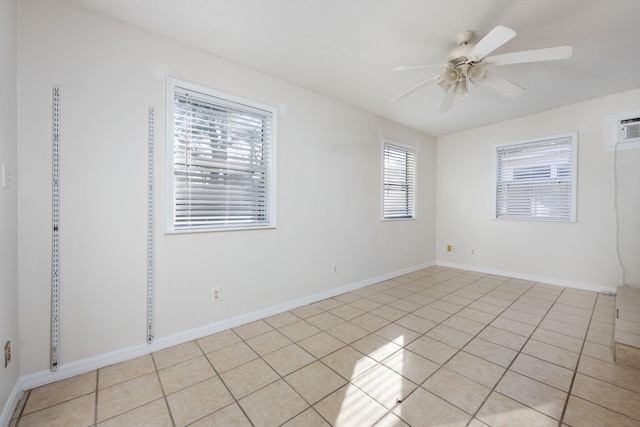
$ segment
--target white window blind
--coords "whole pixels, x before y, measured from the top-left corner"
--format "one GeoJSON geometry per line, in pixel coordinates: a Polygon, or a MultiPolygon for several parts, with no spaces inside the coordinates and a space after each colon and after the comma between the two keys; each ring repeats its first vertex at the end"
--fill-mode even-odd
{"type": "Polygon", "coordinates": [[[575,170],[576,136],[573,134],[499,147],[496,148],[497,171],[496,190],[496,218],[509,219],[575,221],[575,170]]]}
{"type": "Polygon", "coordinates": [[[414,218],[415,214],[415,173],[416,169],[415,156],[415,150],[385,141],[383,151],[383,219],[403,219],[414,218]]]}
{"type": "Polygon", "coordinates": [[[173,89],[172,176],[173,199],[172,226],[174,231],[191,230],[264,227],[272,225],[273,148],[274,143],[273,126],[274,112],[225,99],[185,87],[174,85],[173,89]]]}

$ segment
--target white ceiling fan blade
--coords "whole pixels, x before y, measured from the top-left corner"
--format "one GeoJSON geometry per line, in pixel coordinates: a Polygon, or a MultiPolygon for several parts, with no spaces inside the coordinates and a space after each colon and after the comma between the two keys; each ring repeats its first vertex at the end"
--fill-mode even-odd
{"type": "Polygon", "coordinates": [[[493,51],[501,46],[516,36],[516,32],[513,30],[504,26],[497,26],[492,30],[473,47],[469,53],[469,56],[477,58],[478,60],[483,58],[493,51]]]}
{"type": "Polygon", "coordinates": [[[522,94],[525,90],[521,87],[497,75],[487,71],[484,78],[481,82],[497,91],[503,95],[510,98],[514,98],[522,94]]]}
{"type": "Polygon", "coordinates": [[[567,45],[531,50],[509,53],[487,57],[485,61],[493,63],[491,65],[505,65],[553,60],[568,59],[572,54],[572,47],[568,45],[567,45]]]}
{"type": "Polygon", "coordinates": [[[439,109],[439,113],[443,113],[448,111],[451,110],[455,95],[454,91],[455,87],[455,85],[450,85],[446,92],[439,109]]]}
{"type": "Polygon", "coordinates": [[[440,64],[420,64],[422,65],[403,66],[399,66],[392,69],[392,71],[405,71],[412,70],[430,68],[441,67],[444,65],[440,64]]]}
{"type": "Polygon", "coordinates": [[[407,90],[394,97],[389,100],[389,102],[394,102],[408,95],[429,84],[439,79],[442,75],[438,74],[424,81],[423,81],[407,90]]]}

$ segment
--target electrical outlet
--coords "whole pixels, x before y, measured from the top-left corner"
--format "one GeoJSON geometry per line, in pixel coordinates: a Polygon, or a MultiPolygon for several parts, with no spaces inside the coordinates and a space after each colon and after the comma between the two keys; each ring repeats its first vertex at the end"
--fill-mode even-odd
{"type": "Polygon", "coordinates": [[[471,255],[475,255],[475,249],[472,248],[470,251],[471,255]]]}
{"type": "Polygon", "coordinates": [[[452,245],[447,245],[447,252],[452,252],[452,245]]]}
{"type": "Polygon", "coordinates": [[[408,251],[406,248],[404,251],[404,257],[407,257],[408,255],[408,251]]]}
{"type": "Polygon", "coordinates": [[[7,341],[4,347],[4,353],[5,365],[4,363],[5,369],[11,361],[11,345],[10,341],[7,341]]]}
{"type": "Polygon", "coordinates": [[[211,300],[212,302],[216,302],[220,301],[221,297],[221,290],[218,288],[212,288],[211,291],[211,300]]]}
{"type": "Polygon", "coordinates": [[[332,274],[336,274],[338,270],[337,264],[333,264],[331,270],[332,274]]]}

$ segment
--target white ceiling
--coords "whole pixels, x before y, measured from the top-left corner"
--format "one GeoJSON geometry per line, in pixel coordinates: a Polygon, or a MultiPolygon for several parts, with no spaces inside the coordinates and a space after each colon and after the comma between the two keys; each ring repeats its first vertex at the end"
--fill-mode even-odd
{"type": "Polygon", "coordinates": [[[640,87],[640,0],[219,0],[67,0],[199,48],[237,63],[348,103],[431,135],[440,136],[640,87]],[[449,50],[455,47],[454,35],[464,30],[472,30],[481,38],[498,24],[513,28],[519,35],[493,53],[504,53],[567,44],[573,45],[573,56],[566,60],[495,67],[495,72],[528,90],[515,100],[506,98],[483,85],[463,101],[456,99],[451,112],[439,114],[438,109],[444,92],[438,85],[431,85],[394,103],[389,99],[439,71],[435,69],[391,72],[395,66],[425,63],[441,63],[449,50]]]}

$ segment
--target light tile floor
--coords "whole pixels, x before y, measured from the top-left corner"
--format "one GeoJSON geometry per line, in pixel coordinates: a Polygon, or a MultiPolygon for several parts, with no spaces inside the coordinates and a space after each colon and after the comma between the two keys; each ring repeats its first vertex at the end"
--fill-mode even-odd
{"type": "Polygon", "coordinates": [[[614,296],[497,276],[439,267],[432,267],[171,348],[26,392],[16,411],[10,427],[47,426],[313,426],[510,426],[640,426],[640,371],[613,364],[614,296]]]}

